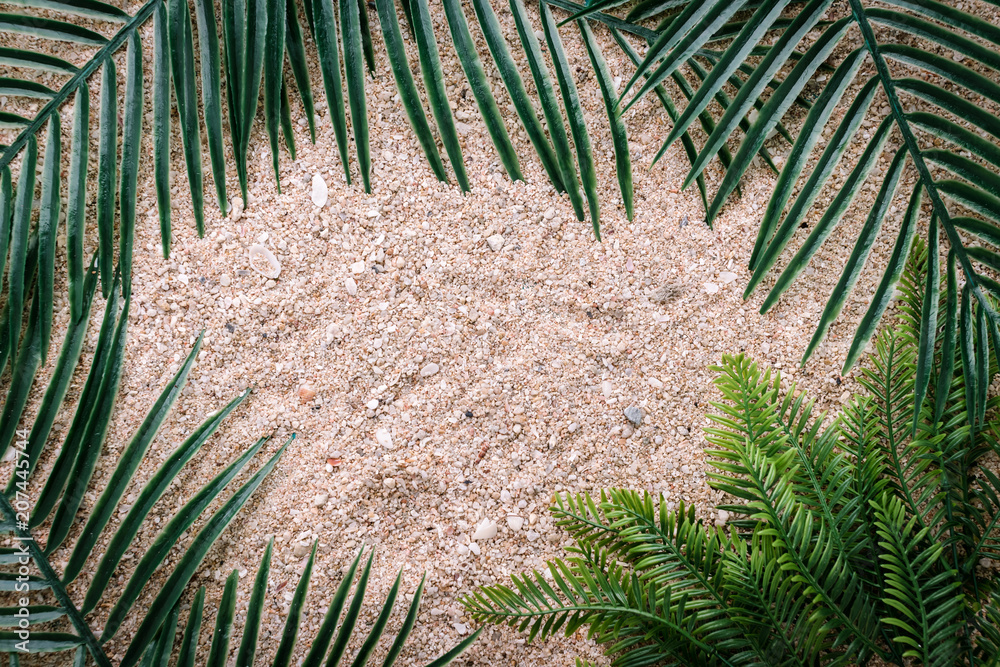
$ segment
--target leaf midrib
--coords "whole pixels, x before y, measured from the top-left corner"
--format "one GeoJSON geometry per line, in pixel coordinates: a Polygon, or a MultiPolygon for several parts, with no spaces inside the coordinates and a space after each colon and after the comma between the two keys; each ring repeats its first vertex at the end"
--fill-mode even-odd
{"type": "Polygon", "coordinates": [[[849,0],[852,16],[861,32],[866,48],[872,56],[881,85],[888,98],[891,113],[902,135],[908,151],[918,172],[918,176],[928,194],[935,212],[942,222],[951,246],[954,250],[974,294],[978,302],[995,324],[1000,324],[1000,315],[989,304],[981,290],[970,260],[956,229],[952,223],[949,212],[935,184],[922,154],[920,147],[903,111],[889,67],[880,49],[872,28],[860,0],[849,0]]]}
{"type": "MultiPolygon", "coordinates": [[[[104,652],[98,640],[72,600],[65,588],[30,532],[18,527],[17,516],[6,494],[0,493],[0,512],[6,520],[12,522],[14,533],[20,541],[27,543],[29,551],[32,557],[44,578],[48,581],[52,591],[96,663],[101,667],[112,667],[112,663],[104,652]]],[[[161,0],[151,0],[156,3],[161,0]]]]}
{"type": "Polygon", "coordinates": [[[97,70],[112,55],[125,44],[126,40],[151,16],[153,12],[165,0],[148,0],[136,14],[83,66],[72,77],[41,110],[10,145],[0,156],[0,170],[8,166],[18,154],[27,142],[29,137],[34,136],[47,121],[50,115],[58,110],[71,94],[97,70]]]}

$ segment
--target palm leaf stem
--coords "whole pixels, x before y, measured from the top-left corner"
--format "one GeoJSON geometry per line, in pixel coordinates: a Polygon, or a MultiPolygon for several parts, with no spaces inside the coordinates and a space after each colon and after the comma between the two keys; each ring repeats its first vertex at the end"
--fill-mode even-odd
{"type": "Polygon", "coordinates": [[[81,68],[71,78],[51,99],[31,121],[12,143],[0,155],[0,169],[8,166],[26,144],[29,138],[37,135],[48,120],[76,90],[82,84],[125,44],[128,39],[152,14],[165,0],[148,0],[136,14],[81,68]]]}
{"type": "MultiPolygon", "coordinates": [[[[889,102],[890,110],[916,168],[920,179],[931,201],[934,211],[940,220],[963,271],[970,284],[973,295],[994,323],[1000,324],[1000,315],[992,307],[981,290],[970,260],[958,232],[953,223],[949,212],[937,188],[921,151],[917,139],[908,123],[886,60],[880,49],[873,30],[860,0],[848,0],[852,15],[860,30],[866,47],[873,59],[878,76],[889,102]]],[[[0,168],[5,163],[0,162],[0,168]]]]}
{"type": "Polygon", "coordinates": [[[42,576],[50,586],[53,593],[93,658],[98,667],[112,667],[112,663],[105,654],[87,622],[77,608],[45,555],[28,530],[22,528],[27,522],[18,519],[17,513],[5,494],[0,494],[0,513],[4,522],[12,526],[16,540],[26,545],[42,576]]]}

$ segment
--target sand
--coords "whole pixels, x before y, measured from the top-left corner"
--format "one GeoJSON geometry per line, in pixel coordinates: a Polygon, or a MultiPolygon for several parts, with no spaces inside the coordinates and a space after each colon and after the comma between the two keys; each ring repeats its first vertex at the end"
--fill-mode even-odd
{"type": "MultiPolygon", "coordinates": [[[[250,195],[243,214],[221,215],[206,177],[206,237],[195,234],[177,127],[173,137],[174,237],[169,261],[161,257],[151,169],[145,162],[140,184],[130,335],[121,392],[93,489],[103,487],[123,446],[204,328],[206,341],[186,390],[152,446],[125,503],[193,427],[248,386],[253,393],[204,447],[162,500],[123,565],[120,587],[158,528],[202,484],[263,434],[272,436],[253,469],[293,433],[296,438],[276,469],[210,553],[183,600],[187,605],[197,586],[208,587],[205,628],[212,626],[224,579],[234,568],[241,574],[237,621],[242,623],[255,570],[268,538],[276,540],[260,651],[272,656],[309,544],[320,546],[296,656],[301,658],[344,571],[361,545],[375,548],[375,573],[361,627],[370,626],[398,569],[410,594],[426,572],[427,588],[420,619],[401,664],[423,664],[463,638],[473,626],[457,600],[478,585],[500,583],[559,554],[566,539],[546,512],[553,494],[623,486],[663,494],[667,504],[694,503],[709,522],[721,497],[706,484],[703,429],[709,402],[717,399],[710,368],[725,353],[745,352],[818,398],[820,409],[835,409],[858,385],[839,370],[905,205],[892,212],[875,256],[825,343],[803,369],[798,364],[865,211],[857,206],[800,280],[767,316],[756,312],[775,276],[744,303],[747,261],[774,177],[757,165],[710,230],[695,189],[679,191],[688,166],[682,150],[673,146],[651,172],[648,165],[671,127],[664,113],[646,99],[627,118],[635,179],[636,218],[627,221],[617,187],[604,107],[583,46],[568,27],[562,30],[591,132],[602,205],[602,244],[552,189],[513,114],[505,114],[526,180],[513,184],[503,173],[451,48],[442,49],[450,100],[455,103],[472,192],[435,181],[408,126],[378,39],[378,75],[367,83],[373,161],[372,194],[345,182],[316,69],[317,143],[310,145],[301,106],[293,99],[297,160],[281,150],[280,195],[273,178],[262,115],[255,124],[249,161],[250,195]],[[274,280],[251,267],[250,248],[258,244],[271,251],[282,269],[274,280]],[[329,188],[328,203],[319,209],[310,196],[317,173],[329,188]],[[495,538],[469,542],[484,518],[498,524],[495,538]],[[644,411],[637,429],[623,415],[630,406],[644,411]]],[[[527,645],[513,630],[489,628],[458,665],[570,665],[575,654],[606,664],[598,648],[581,637],[527,645]]],[[[96,299],[89,343],[68,400],[76,400],[94,346],[103,301],[96,299]]],[[[605,32],[596,32],[614,75],[627,78],[632,70],[605,32]]],[[[46,473],[73,413],[64,408],[41,468],[46,473]]],[[[510,103],[487,56],[485,62],[502,110],[510,103]]],[[[435,10],[435,28],[441,41],[448,32],[442,13],[435,10]]],[[[722,174],[716,162],[706,171],[711,190],[722,174]]],[[[58,296],[57,325],[65,326],[66,298],[58,296]]],[[[389,632],[402,621],[406,602],[400,599],[389,632]]],[[[231,163],[227,184],[231,198],[239,193],[231,163]]],[[[45,383],[39,381],[27,413],[32,415],[45,383]]],[[[128,637],[139,620],[134,613],[118,637],[128,637]]],[[[127,644],[115,639],[110,652],[121,656],[127,644]]],[[[108,605],[90,617],[100,629],[108,605]]],[[[143,28],[150,68],[151,32],[143,28]]],[[[156,591],[147,591],[138,604],[148,605],[156,591]]],[[[513,34],[509,12],[500,21],[513,34]]],[[[776,155],[788,147],[774,139],[776,155]]]]}

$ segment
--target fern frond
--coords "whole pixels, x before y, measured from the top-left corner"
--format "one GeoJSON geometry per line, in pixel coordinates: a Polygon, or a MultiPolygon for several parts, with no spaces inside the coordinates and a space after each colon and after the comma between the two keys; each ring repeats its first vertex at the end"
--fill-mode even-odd
{"type": "Polygon", "coordinates": [[[886,587],[882,598],[885,605],[894,612],[882,622],[899,629],[894,641],[904,647],[903,657],[918,660],[921,665],[947,667],[953,665],[962,650],[960,631],[963,624],[964,600],[957,572],[946,567],[943,556],[944,544],[940,542],[927,546],[928,528],[917,529],[916,517],[907,519],[904,503],[898,498],[884,496],[875,505],[876,521],[883,551],[880,555],[886,572],[886,587]]]}

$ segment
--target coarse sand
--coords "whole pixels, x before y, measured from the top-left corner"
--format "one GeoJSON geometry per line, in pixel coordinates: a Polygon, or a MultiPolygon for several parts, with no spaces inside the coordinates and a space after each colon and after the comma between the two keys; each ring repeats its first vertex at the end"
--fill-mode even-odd
{"type": "MultiPolygon", "coordinates": [[[[503,172],[454,54],[446,44],[447,24],[435,5],[434,19],[472,188],[469,194],[435,180],[407,123],[377,34],[378,74],[367,82],[374,192],[364,194],[352,154],[352,185],[346,185],[317,69],[310,72],[317,103],[317,142],[311,146],[298,96],[292,94],[297,160],[282,149],[279,195],[261,115],[251,138],[249,202],[223,217],[215,203],[206,153],[206,238],[196,237],[176,120],[172,144],[173,240],[168,261],[162,258],[150,160],[142,161],[128,345],[119,401],[83,512],[92,507],[126,443],[204,328],[206,341],[188,385],[154,442],[123,504],[127,506],[165,458],[199,423],[247,387],[253,393],[212,437],[159,503],[112,585],[112,601],[158,529],[196,490],[262,435],[272,435],[258,461],[296,434],[279,465],[211,551],[184,599],[207,586],[206,628],[212,627],[224,579],[234,568],[241,574],[236,626],[242,626],[255,571],[268,539],[274,537],[274,555],[262,626],[261,657],[273,655],[298,577],[314,539],[320,542],[296,659],[302,657],[345,570],[362,544],[375,548],[374,574],[360,627],[369,628],[399,569],[408,594],[428,575],[422,614],[400,664],[426,664],[475,628],[457,600],[478,585],[509,582],[509,574],[542,567],[567,541],[546,512],[553,494],[619,486],[659,493],[671,507],[692,502],[707,521],[721,521],[712,507],[722,497],[706,484],[703,430],[710,401],[717,400],[710,368],[726,353],[745,352],[818,398],[818,410],[835,410],[858,385],[839,368],[885,262],[904,204],[891,213],[874,257],[825,342],[803,368],[798,363],[865,213],[853,208],[834,238],[769,314],[757,312],[773,276],[745,303],[746,265],[774,179],[763,166],[754,167],[710,230],[696,188],[680,191],[689,163],[678,145],[648,170],[671,124],[650,97],[627,116],[636,193],[636,219],[624,217],[601,94],[575,29],[562,29],[570,64],[576,70],[598,172],[603,243],[551,187],[513,113],[476,26],[472,26],[526,179],[513,184],[503,172]],[[251,250],[259,246],[273,254],[281,272],[272,280],[251,266],[251,250]],[[469,542],[484,518],[496,523],[496,537],[469,542]],[[329,188],[325,206],[313,202],[314,181],[329,188]],[[623,412],[630,407],[642,409],[642,425],[634,427],[623,412]]],[[[598,647],[579,636],[529,644],[513,630],[488,628],[458,665],[570,665],[575,654],[606,665],[598,647]]],[[[26,413],[34,415],[67,321],[62,254],[57,262],[56,340],[26,413]]],[[[103,300],[96,298],[85,352],[66,405],[78,397],[96,340],[103,300]]],[[[627,79],[633,70],[604,30],[596,31],[614,76],[627,79]]],[[[47,474],[73,414],[62,410],[39,472],[47,474]]],[[[141,616],[133,613],[110,647],[120,657],[141,616]]],[[[388,632],[400,627],[408,599],[399,601],[388,632]]],[[[91,574],[87,569],[70,590],[81,598],[91,574]]],[[[152,30],[145,26],[146,66],[151,70],[152,30]]],[[[722,172],[715,162],[706,172],[712,192],[722,172]]],[[[90,617],[99,629],[111,606],[106,603],[90,617]]],[[[510,12],[499,12],[504,30],[515,40],[510,12]]],[[[63,546],[52,559],[64,565],[70,550],[63,546]]],[[[229,196],[239,193],[230,163],[229,196]]],[[[166,566],[153,577],[153,590],[165,580],[166,566]]],[[[771,140],[779,161],[788,145],[771,140]]],[[[91,170],[96,160],[96,131],[92,128],[91,170]]],[[[63,110],[63,127],[71,127],[71,105],[63,110]]],[[[97,243],[89,221],[88,254],[97,243]]],[[[155,591],[146,591],[138,607],[150,604],[155,591]]],[[[207,651],[211,633],[202,629],[201,645],[207,651]]],[[[92,561],[108,546],[104,535],[92,561]]]]}

